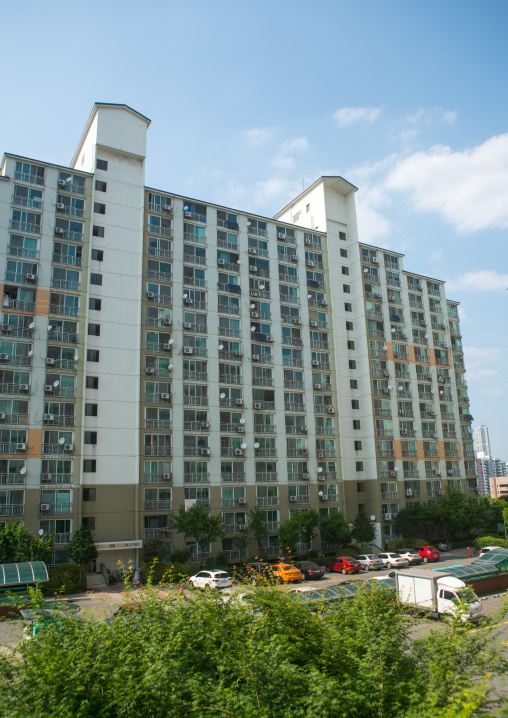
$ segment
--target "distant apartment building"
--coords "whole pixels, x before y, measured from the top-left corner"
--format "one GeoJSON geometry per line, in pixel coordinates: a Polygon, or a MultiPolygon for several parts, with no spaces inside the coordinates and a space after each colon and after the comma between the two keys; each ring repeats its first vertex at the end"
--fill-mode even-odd
{"type": "Polygon", "coordinates": [[[265,513],[268,534],[262,548],[269,557],[278,555],[277,527],[295,511],[314,508],[324,516],[341,509],[352,522],[360,510],[374,517],[379,545],[394,537],[394,521],[400,509],[418,501],[436,501],[448,486],[477,495],[476,465],[457,302],[446,298],[444,282],[404,269],[402,253],[362,244],[357,231],[354,186],[340,177],[321,177],[272,219],[145,186],[147,118],[125,105],[95,104],[69,167],[5,153],[0,169],[0,237],[3,304],[0,353],[0,519],[25,521],[29,528],[54,534],[54,563],[66,562],[71,534],[82,521],[94,531],[102,563],[113,569],[119,560],[137,562],[144,541],[160,538],[167,552],[185,545],[197,556],[192,538],[173,534],[170,515],[179,507],[198,503],[223,518],[225,538],[206,550],[238,561],[248,554],[234,542],[248,531],[248,511],[257,506],[265,513]]]}
{"type": "Polygon", "coordinates": [[[491,451],[488,428],[485,424],[480,424],[474,431],[477,450],[476,453],[476,467],[478,479],[478,489],[480,494],[489,494],[494,495],[496,491],[493,479],[497,477],[504,477],[508,475],[507,466],[506,462],[492,456],[491,451]]]}

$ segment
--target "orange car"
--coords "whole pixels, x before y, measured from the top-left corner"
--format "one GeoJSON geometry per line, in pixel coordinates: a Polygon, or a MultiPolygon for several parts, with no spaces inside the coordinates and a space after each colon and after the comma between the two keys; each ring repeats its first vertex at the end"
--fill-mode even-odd
{"type": "Polygon", "coordinates": [[[297,582],[303,581],[302,574],[300,570],[291,565],[279,563],[272,565],[272,572],[275,578],[284,583],[297,582]]]}

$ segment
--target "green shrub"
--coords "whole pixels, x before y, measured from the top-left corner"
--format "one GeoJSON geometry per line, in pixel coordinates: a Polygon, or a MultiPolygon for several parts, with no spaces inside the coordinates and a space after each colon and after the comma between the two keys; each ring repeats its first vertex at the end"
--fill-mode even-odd
{"type": "Polygon", "coordinates": [[[177,550],[169,554],[167,558],[170,563],[174,563],[185,564],[189,561],[192,553],[190,549],[183,549],[177,550]]]}
{"type": "Polygon", "coordinates": [[[472,543],[476,549],[480,549],[486,546],[497,546],[503,548],[508,548],[508,541],[494,536],[483,536],[481,537],[477,537],[472,543]]]}
{"type": "Polygon", "coordinates": [[[158,561],[153,564],[144,564],[141,568],[142,572],[147,579],[151,575],[151,580],[154,585],[158,585],[162,583],[170,583],[168,582],[178,583],[185,580],[199,570],[197,566],[177,563],[170,563],[158,561]]]}
{"type": "Polygon", "coordinates": [[[65,564],[49,568],[48,572],[49,576],[49,582],[41,584],[41,590],[44,596],[65,595],[87,591],[86,575],[83,571],[83,575],[80,581],[80,567],[76,564],[65,564]]]}
{"type": "Polygon", "coordinates": [[[393,540],[388,542],[387,547],[387,551],[396,551],[402,548],[415,548],[419,546],[432,545],[425,539],[400,539],[398,540],[393,540]]]}

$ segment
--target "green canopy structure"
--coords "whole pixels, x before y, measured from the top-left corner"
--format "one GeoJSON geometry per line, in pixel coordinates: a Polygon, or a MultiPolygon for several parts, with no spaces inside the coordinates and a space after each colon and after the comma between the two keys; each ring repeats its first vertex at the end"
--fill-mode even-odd
{"type": "Polygon", "coordinates": [[[36,582],[48,582],[49,578],[47,568],[43,561],[37,561],[33,562],[29,562],[5,564],[0,564],[0,589],[22,585],[32,584],[36,582]]]}

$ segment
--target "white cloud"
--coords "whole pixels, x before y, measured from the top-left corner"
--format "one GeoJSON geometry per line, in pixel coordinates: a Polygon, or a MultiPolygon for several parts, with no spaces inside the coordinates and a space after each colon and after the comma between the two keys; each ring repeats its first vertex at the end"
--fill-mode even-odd
{"type": "Polygon", "coordinates": [[[458,112],[455,110],[445,110],[440,107],[432,107],[430,108],[421,108],[414,113],[407,116],[406,120],[412,124],[425,123],[427,124],[439,122],[444,122],[451,125],[454,124],[458,116],[458,112]]]}
{"type": "Polygon", "coordinates": [[[282,200],[283,205],[293,197],[297,196],[301,190],[297,181],[275,177],[268,180],[258,182],[255,187],[254,196],[254,201],[257,206],[265,207],[276,201],[281,202],[282,200]]]}
{"type": "Polygon", "coordinates": [[[478,291],[499,291],[508,289],[508,274],[504,274],[494,271],[478,271],[474,272],[467,272],[453,279],[447,281],[447,289],[458,289],[478,291]]]}
{"type": "Polygon", "coordinates": [[[334,113],[334,118],[340,126],[347,126],[356,123],[363,123],[372,124],[378,117],[382,109],[378,107],[344,107],[339,109],[334,113]]]}
{"type": "Polygon", "coordinates": [[[293,154],[303,152],[308,149],[308,142],[307,138],[302,136],[294,139],[286,141],[281,144],[278,152],[272,160],[272,164],[276,167],[283,169],[293,169],[296,164],[293,154]]]}
{"type": "Polygon", "coordinates": [[[273,131],[268,128],[253,128],[248,130],[243,133],[245,139],[248,144],[256,146],[260,145],[265,144],[271,139],[273,135],[273,131]]]}
{"type": "Polygon", "coordinates": [[[464,346],[464,355],[468,381],[477,381],[495,378],[499,372],[495,365],[500,362],[502,354],[500,349],[496,348],[482,347],[470,347],[464,346]]]}

